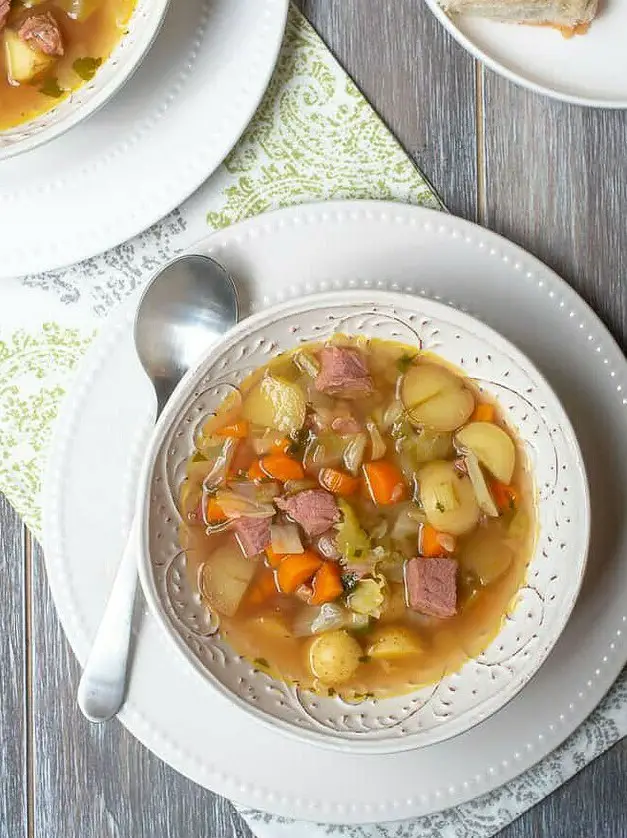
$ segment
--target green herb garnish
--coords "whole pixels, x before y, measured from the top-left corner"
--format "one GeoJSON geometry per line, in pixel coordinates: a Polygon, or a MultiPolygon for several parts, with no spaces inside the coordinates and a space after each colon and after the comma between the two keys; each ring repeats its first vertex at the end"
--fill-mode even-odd
{"type": "Polygon", "coordinates": [[[264,658],[255,658],[253,662],[256,666],[263,668],[269,669],[270,665],[268,661],[264,658]]]}
{"type": "Polygon", "coordinates": [[[91,80],[102,63],[102,58],[84,57],[75,60],[72,66],[74,71],[82,80],[87,81],[91,80]]]}
{"type": "Polygon", "coordinates": [[[194,463],[202,462],[206,462],[207,461],[205,457],[201,452],[197,451],[193,454],[192,461],[194,463]]]}
{"type": "Polygon", "coordinates": [[[371,657],[368,655],[363,655],[358,658],[359,662],[362,663],[368,663],[371,661],[371,657]]]}
{"type": "Polygon", "coordinates": [[[412,356],[405,354],[398,359],[397,364],[397,368],[399,372],[403,374],[407,372],[409,368],[413,363],[417,355],[412,356]]]}
{"type": "Polygon", "coordinates": [[[293,433],[287,450],[288,455],[295,457],[302,457],[303,454],[309,439],[309,431],[302,427],[301,429],[293,433]]]}
{"type": "Polygon", "coordinates": [[[437,502],[436,503],[436,508],[439,512],[443,513],[445,512],[445,508],[443,504],[439,501],[437,502]]]}
{"type": "Polygon", "coordinates": [[[355,573],[343,573],[341,577],[341,581],[343,586],[344,592],[347,594],[351,593],[355,588],[359,579],[355,573]]]}
{"type": "Polygon", "coordinates": [[[328,688],[328,695],[329,697],[333,697],[337,695],[337,693],[335,689],[331,687],[332,688],[328,688]]]}
{"type": "Polygon", "coordinates": [[[44,80],[40,88],[41,93],[52,98],[59,98],[67,92],[60,87],[56,78],[49,78],[44,80]]]}

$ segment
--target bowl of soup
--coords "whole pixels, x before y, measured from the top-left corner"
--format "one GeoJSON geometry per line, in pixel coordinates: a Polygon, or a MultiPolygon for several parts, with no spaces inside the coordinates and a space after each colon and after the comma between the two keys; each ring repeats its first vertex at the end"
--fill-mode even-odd
{"type": "Polygon", "coordinates": [[[535,674],[557,640],[575,603],[584,571],[589,533],[589,500],[583,461],[569,419],[549,386],[527,358],[484,324],[445,305],[406,295],[355,291],[308,297],[261,312],[240,323],[180,384],[160,420],[144,468],[140,493],[140,574],[148,602],[170,641],[207,682],[260,720],[303,740],[354,751],[389,752],[431,744],[458,734],[500,709],[535,674]]]}
{"type": "Polygon", "coordinates": [[[91,114],[116,93],[138,66],[158,33],[170,0],[31,0],[23,3],[16,0],[0,0],[0,160],[34,148],[56,137],[91,114]]]}

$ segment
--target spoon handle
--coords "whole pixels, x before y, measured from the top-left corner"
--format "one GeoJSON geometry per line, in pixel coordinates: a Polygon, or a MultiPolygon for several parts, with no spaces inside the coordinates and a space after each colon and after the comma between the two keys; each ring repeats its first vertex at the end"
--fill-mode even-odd
{"type": "Polygon", "coordinates": [[[86,718],[93,722],[104,722],[116,714],[124,701],[134,605],[137,586],[137,523],[134,517],[122,558],[114,580],[113,587],[86,663],[79,685],[77,696],[79,706],[86,718]]]}

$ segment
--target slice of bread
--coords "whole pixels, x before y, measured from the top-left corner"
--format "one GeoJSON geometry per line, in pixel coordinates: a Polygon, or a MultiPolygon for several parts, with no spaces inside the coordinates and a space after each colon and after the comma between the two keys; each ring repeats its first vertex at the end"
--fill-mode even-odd
{"type": "Polygon", "coordinates": [[[445,11],[452,14],[465,14],[483,17],[505,22],[553,26],[560,29],[567,35],[585,32],[597,13],[599,0],[441,0],[441,4],[445,11]]]}

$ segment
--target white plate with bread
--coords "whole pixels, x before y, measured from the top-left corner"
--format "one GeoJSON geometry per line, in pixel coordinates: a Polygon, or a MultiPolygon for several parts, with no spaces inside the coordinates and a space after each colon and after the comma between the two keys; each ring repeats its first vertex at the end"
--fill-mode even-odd
{"type": "Polygon", "coordinates": [[[625,47],[625,33],[627,29],[627,5],[619,0],[526,0],[426,0],[434,15],[465,49],[487,66],[515,83],[542,94],[578,105],[606,108],[627,108],[627,51],[625,47]]]}

